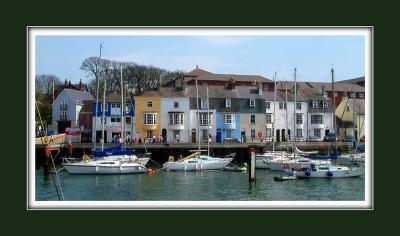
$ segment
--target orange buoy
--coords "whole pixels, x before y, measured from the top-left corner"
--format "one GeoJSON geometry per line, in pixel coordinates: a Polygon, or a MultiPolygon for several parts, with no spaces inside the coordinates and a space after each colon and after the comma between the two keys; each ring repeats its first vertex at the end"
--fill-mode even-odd
{"type": "Polygon", "coordinates": [[[147,168],[147,174],[151,175],[152,174],[155,172],[153,169],[149,168],[148,170],[147,168]]]}

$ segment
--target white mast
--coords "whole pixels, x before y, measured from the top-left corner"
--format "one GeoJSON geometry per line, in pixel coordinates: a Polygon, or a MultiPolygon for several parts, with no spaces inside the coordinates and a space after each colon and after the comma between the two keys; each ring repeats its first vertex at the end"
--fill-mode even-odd
{"type": "Polygon", "coordinates": [[[209,133],[210,121],[209,106],[208,88],[208,82],[207,85],[206,89],[207,103],[207,126],[208,124],[207,129],[207,154],[209,157],[209,133]]]}
{"type": "Polygon", "coordinates": [[[197,127],[198,133],[197,131],[198,143],[198,150],[200,153],[200,129],[199,120],[200,116],[199,111],[199,100],[198,102],[199,96],[198,85],[197,76],[195,77],[196,87],[196,100],[197,116],[197,127]]]}
{"type": "Polygon", "coordinates": [[[335,152],[337,152],[337,145],[336,138],[337,140],[336,123],[335,106],[335,98],[334,81],[334,70],[332,67],[331,71],[332,79],[332,92],[333,96],[332,94],[333,100],[333,109],[332,113],[333,117],[333,126],[335,143],[335,152]]]}
{"type": "Polygon", "coordinates": [[[102,152],[104,148],[105,137],[104,137],[105,121],[105,112],[106,102],[105,104],[106,96],[106,78],[104,78],[104,86],[103,97],[103,101],[102,118],[102,137],[101,148],[102,152]]]}
{"type": "Polygon", "coordinates": [[[123,150],[125,146],[125,138],[124,133],[125,129],[124,114],[124,102],[123,95],[124,97],[123,88],[123,77],[122,62],[121,64],[121,69],[120,67],[121,75],[121,123],[122,127],[121,134],[121,138],[123,142],[122,146],[123,150]]]}
{"type": "MultiPolygon", "coordinates": [[[[287,94],[288,96],[287,91],[287,81],[286,79],[285,86],[285,94],[286,108],[287,106],[288,99],[287,94]]],[[[286,109],[285,115],[286,117],[285,116],[286,123],[285,121],[286,125],[286,130],[288,133],[288,114],[287,110],[289,109],[286,109]]],[[[287,147],[287,151],[286,151],[288,155],[288,140],[286,146],[287,147]]]]}
{"type": "MultiPolygon", "coordinates": [[[[297,101],[296,99],[297,93],[297,89],[296,76],[297,68],[295,68],[294,71],[294,95],[295,93],[294,100],[294,120],[293,125],[294,123],[293,129],[294,127],[293,131],[294,143],[294,148],[296,149],[296,144],[295,131],[296,125],[295,127],[296,117],[296,105],[297,101]]],[[[294,152],[294,158],[296,158],[296,151],[295,149],[294,152]]]]}
{"type": "Polygon", "coordinates": [[[276,99],[276,76],[277,72],[275,72],[274,81],[274,105],[273,114],[272,131],[272,135],[273,149],[273,153],[275,150],[275,115],[276,99]]]}
{"type": "MultiPolygon", "coordinates": [[[[94,128],[94,137],[93,141],[94,145],[94,150],[96,150],[96,143],[97,123],[98,104],[99,92],[99,81],[97,73],[95,76],[96,76],[97,89],[96,92],[96,101],[95,112],[95,116],[94,123],[95,121],[94,128]]],[[[101,59],[101,51],[103,43],[101,43],[100,46],[100,50],[99,59],[101,59]]]]}

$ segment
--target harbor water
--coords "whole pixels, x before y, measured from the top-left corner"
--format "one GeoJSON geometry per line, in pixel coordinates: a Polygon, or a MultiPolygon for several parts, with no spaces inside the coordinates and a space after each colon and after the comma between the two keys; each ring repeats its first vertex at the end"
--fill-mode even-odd
{"type": "MultiPolygon", "coordinates": [[[[153,175],[141,174],[113,175],[70,175],[64,170],[59,172],[58,175],[63,192],[65,201],[365,201],[365,180],[364,176],[356,178],[308,179],[302,179],[279,182],[274,180],[274,176],[279,175],[280,172],[263,169],[256,169],[256,181],[249,182],[248,172],[214,171],[203,171],[199,172],[191,171],[168,172],[164,171],[158,171],[153,175]]],[[[43,166],[37,165],[35,172],[35,187],[36,201],[59,201],[53,180],[54,174],[44,174],[43,166]]]]}

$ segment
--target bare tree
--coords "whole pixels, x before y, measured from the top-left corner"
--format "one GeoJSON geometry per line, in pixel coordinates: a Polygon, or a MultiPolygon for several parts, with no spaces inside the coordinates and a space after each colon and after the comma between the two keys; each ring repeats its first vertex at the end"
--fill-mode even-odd
{"type": "Polygon", "coordinates": [[[56,87],[62,84],[61,80],[55,75],[47,74],[43,74],[39,75],[36,75],[35,78],[35,92],[44,95],[51,95],[52,93],[53,83],[54,81],[54,86],[56,87]]]}

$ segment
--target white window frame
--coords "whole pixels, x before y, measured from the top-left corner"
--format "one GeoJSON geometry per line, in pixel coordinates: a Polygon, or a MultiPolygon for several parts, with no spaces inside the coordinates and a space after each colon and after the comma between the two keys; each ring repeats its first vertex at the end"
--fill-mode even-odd
{"type": "Polygon", "coordinates": [[[148,100],[147,103],[147,107],[149,108],[153,108],[153,101],[152,100],[148,100]]]}
{"type": "Polygon", "coordinates": [[[255,99],[250,99],[250,107],[255,107],[255,99]]]}
{"type": "Polygon", "coordinates": [[[108,103],[105,103],[105,110],[104,107],[104,103],[101,103],[101,112],[104,112],[102,111],[107,112],[108,110],[108,103]]]}
{"type": "Polygon", "coordinates": [[[324,120],[323,122],[323,115],[311,115],[311,124],[323,124],[324,120]],[[321,119],[318,118],[321,117],[321,119]]]}
{"type": "Polygon", "coordinates": [[[302,109],[302,105],[301,102],[296,102],[296,110],[301,110],[302,109]]]}
{"type": "Polygon", "coordinates": [[[142,116],[143,122],[143,124],[146,125],[157,125],[157,115],[159,114],[155,113],[143,113],[143,118],[142,116]]]}
{"type": "Polygon", "coordinates": [[[255,129],[251,129],[251,138],[255,138],[256,136],[256,130],[255,129]]]}
{"type": "Polygon", "coordinates": [[[303,115],[301,114],[296,114],[296,124],[303,124],[303,115]]]}
{"type": "Polygon", "coordinates": [[[230,129],[226,129],[226,138],[231,139],[232,137],[232,130],[230,129]]]}
{"type": "Polygon", "coordinates": [[[184,123],[184,113],[170,113],[169,116],[169,125],[183,125],[184,123]]]}
{"type": "Polygon", "coordinates": [[[201,110],[202,109],[207,109],[207,100],[203,98],[201,98],[200,103],[201,110]]]}
{"type": "Polygon", "coordinates": [[[327,101],[323,101],[323,109],[328,109],[328,102],[327,101]]]}
{"type": "Polygon", "coordinates": [[[178,101],[174,101],[174,108],[179,108],[179,102],[178,101]]]}
{"type": "Polygon", "coordinates": [[[67,119],[67,111],[62,111],[61,114],[61,119],[67,119]]]}
{"type": "Polygon", "coordinates": [[[266,109],[269,109],[267,110],[271,109],[270,106],[270,102],[268,101],[266,101],[266,109]]]}
{"type": "Polygon", "coordinates": [[[318,101],[312,101],[312,108],[314,109],[318,108],[318,101]]]}
{"type": "Polygon", "coordinates": [[[267,128],[266,131],[266,136],[267,138],[271,138],[272,136],[272,128],[267,128]]]}
{"type": "Polygon", "coordinates": [[[231,99],[229,98],[228,97],[225,101],[225,106],[227,107],[231,107],[231,99]]]}
{"type": "Polygon", "coordinates": [[[146,133],[146,138],[153,138],[154,136],[154,131],[152,130],[147,130],[146,133]]]}
{"type": "Polygon", "coordinates": [[[321,129],[314,129],[314,133],[313,131],[314,135],[315,136],[319,138],[321,138],[321,129]]]}
{"type": "Polygon", "coordinates": [[[201,127],[202,126],[207,126],[212,125],[212,115],[211,111],[207,116],[207,112],[200,112],[199,117],[201,127]]]}
{"type": "Polygon", "coordinates": [[[266,124],[272,124],[272,114],[266,114],[266,124]]]}

